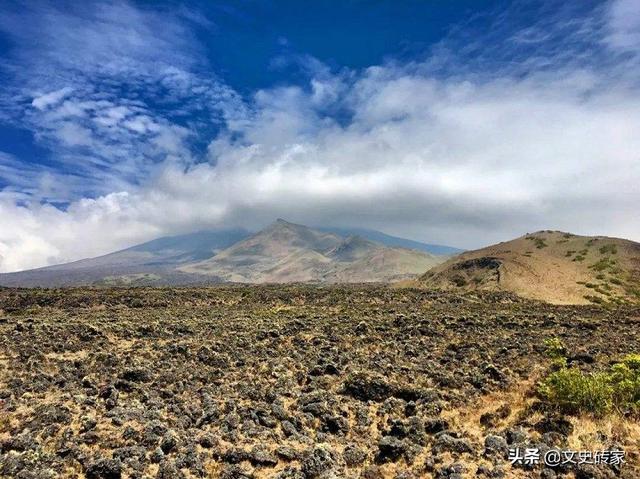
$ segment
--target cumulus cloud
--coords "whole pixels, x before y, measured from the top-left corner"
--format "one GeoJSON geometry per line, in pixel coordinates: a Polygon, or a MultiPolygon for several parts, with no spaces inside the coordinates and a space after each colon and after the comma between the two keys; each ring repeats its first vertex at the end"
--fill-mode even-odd
{"type": "MultiPolygon", "coordinates": [[[[221,115],[222,127],[210,137],[206,156],[198,158],[189,141],[198,128],[166,120],[142,102],[82,99],[68,93],[46,111],[59,115],[55,132],[71,117],[98,124],[85,137],[109,147],[106,158],[87,158],[96,168],[118,173],[105,194],[74,198],[65,209],[56,208],[24,184],[0,191],[0,216],[7,227],[0,228],[0,271],[18,270],[100,254],[161,235],[207,228],[247,227],[258,228],[278,217],[311,225],[364,226],[428,241],[473,248],[542,228],[562,229],[585,234],[608,234],[640,240],[637,206],[640,202],[640,91],[633,79],[638,72],[634,59],[623,55],[603,69],[597,47],[610,48],[610,34],[622,28],[614,23],[598,24],[594,14],[579,21],[554,16],[556,31],[573,32],[541,62],[539,50],[517,65],[502,65],[489,71],[469,69],[469,63],[453,61],[455,39],[450,39],[420,60],[405,65],[392,62],[357,71],[332,72],[315,61],[309,61],[309,84],[262,90],[243,100],[219,82],[215,102],[224,97],[231,101],[221,115]],[[133,142],[155,161],[144,170],[144,162],[125,159],[133,142]],[[129,169],[138,180],[114,188],[129,169]],[[594,50],[583,50],[587,37],[594,50]]],[[[507,46],[545,42],[537,25],[503,36],[507,46]]],[[[204,85],[194,74],[171,75],[172,85],[193,88],[204,85]]],[[[16,162],[6,158],[5,175],[16,162]]]]}

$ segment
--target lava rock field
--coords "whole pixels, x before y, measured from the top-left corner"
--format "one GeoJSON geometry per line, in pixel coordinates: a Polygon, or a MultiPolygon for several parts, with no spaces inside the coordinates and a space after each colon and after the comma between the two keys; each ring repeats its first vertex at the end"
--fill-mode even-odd
{"type": "Polygon", "coordinates": [[[455,293],[374,286],[291,286],[224,286],[208,288],[0,289],[0,478],[271,478],[288,479],[337,478],[465,478],[574,477],[579,478],[640,477],[637,428],[629,417],[621,426],[586,428],[581,418],[565,417],[545,406],[536,396],[536,382],[550,364],[544,353],[543,340],[558,336],[570,350],[569,360],[588,371],[626,354],[640,351],[640,310],[629,306],[610,309],[594,306],[554,306],[501,293],[455,293]],[[515,467],[507,459],[509,447],[566,448],[591,441],[610,447],[623,447],[628,453],[623,466],[515,467]]]}

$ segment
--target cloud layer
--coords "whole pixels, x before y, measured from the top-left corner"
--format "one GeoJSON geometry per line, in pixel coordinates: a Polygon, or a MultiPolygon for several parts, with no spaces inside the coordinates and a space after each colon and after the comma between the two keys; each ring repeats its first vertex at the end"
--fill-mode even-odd
{"type": "Polygon", "coordinates": [[[187,32],[194,15],[166,16],[116,3],[97,11],[65,13],[50,9],[42,26],[53,43],[45,49],[30,46],[26,33],[2,26],[19,40],[14,58],[17,63],[30,53],[30,79],[19,92],[24,110],[9,119],[29,127],[53,153],[53,165],[32,166],[27,160],[0,153],[0,175],[10,185],[0,192],[0,271],[20,270],[100,254],[161,235],[207,228],[260,227],[278,217],[313,225],[358,225],[425,240],[472,248],[543,228],[563,229],[577,233],[614,235],[640,240],[640,190],[640,93],[637,82],[640,15],[631,0],[620,0],[595,8],[578,19],[573,11],[550,10],[541,23],[509,30],[509,11],[495,22],[494,31],[484,36],[473,32],[473,44],[465,41],[473,26],[457,31],[410,64],[387,63],[359,71],[331,71],[313,58],[299,58],[308,72],[308,83],[258,91],[243,98],[202,66],[197,43],[187,32]],[[502,39],[502,53],[489,51],[497,31],[502,39]],[[64,56],[73,47],[82,50],[72,61],[64,56]],[[51,64],[57,65],[56,81],[52,81],[51,64]]]}

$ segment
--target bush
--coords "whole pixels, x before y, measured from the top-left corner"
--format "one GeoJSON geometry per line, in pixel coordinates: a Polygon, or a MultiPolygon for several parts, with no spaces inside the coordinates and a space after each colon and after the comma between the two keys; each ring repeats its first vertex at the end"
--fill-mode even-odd
{"type": "Polygon", "coordinates": [[[600,415],[609,411],[612,405],[612,396],[613,392],[605,373],[587,375],[578,370],[564,367],[550,374],[540,385],[539,391],[548,402],[567,413],[588,412],[600,415]]]}
{"type": "Polygon", "coordinates": [[[602,415],[613,412],[637,414],[640,410],[640,355],[635,354],[626,356],[619,362],[610,367],[608,371],[593,373],[585,373],[575,368],[561,367],[547,376],[539,385],[538,392],[549,404],[567,413],[574,413],[585,412],[597,415],[602,415]]]}
{"type": "Polygon", "coordinates": [[[544,340],[545,354],[552,359],[557,359],[565,356],[566,352],[566,348],[562,342],[557,336],[553,338],[549,338],[544,340]]]}
{"type": "Polygon", "coordinates": [[[608,258],[604,258],[602,259],[601,259],[597,262],[588,267],[589,268],[598,272],[601,272],[607,269],[613,268],[612,267],[616,263],[608,258]]]}
{"type": "Polygon", "coordinates": [[[537,249],[541,249],[546,247],[548,246],[546,243],[544,238],[542,238],[534,236],[527,236],[526,239],[534,242],[535,245],[537,249]]]}
{"type": "Polygon", "coordinates": [[[617,254],[617,249],[616,245],[612,244],[608,244],[599,248],[599,250],[600,254],[604,255],[605,254],[617,254]]]}
{"type": "Polygon", "coordinates": [[[622,405],[635,412],[640,411],[640,355],[636,354],[626,356],[621,362],[611,367],[611,382],[615,385],[614,394],[614,403],[622,405]]]}

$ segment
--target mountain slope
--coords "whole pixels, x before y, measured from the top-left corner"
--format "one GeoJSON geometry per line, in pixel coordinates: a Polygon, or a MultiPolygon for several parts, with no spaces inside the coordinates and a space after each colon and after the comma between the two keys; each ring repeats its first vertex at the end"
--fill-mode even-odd
{"type": "Polygon", "coordinates": [[[214,275],[227,281],[255,283],[308,282],[371,282],[395,280],[412,276],[442,261],[440,258],[418,251],[399,248],[392,248],[355,236],[344,238],[336,234],[324,232],[279,220],[262,231],[236,244],[207,260],[180,267],[180,271],[191,274],[214,275]]]}
{"type": "Polygon", "coordinates": [[[23,272],[0,274],[0,286],[43,286],[48,287],[78,285],[151,285],[210,284],[224,282],[365,282],[392,281],[415,276],[446,259],[419,251],[403,248],[390,248],[357,236],[343,237],[334,233],[321,231],[279,220],[253,236],[245,230],[208,231],[158,239],[120,251],[94,258],[23,272]]]}
{"type": "Polygon", "coordinates": [[[53,266],[20,272],[0,274],[0,284],[7,286],[58,286],[91,284],[95,283],[114,284],[159,284],[192,283],[198,279],[174,270],[176,266],[204,259],[212,256],[240,240],[245,238],[251,233],[241,229],[217,231],[206,231],[161,238],[105,255],[53,266]]]}
{"type": "Polygon", "coordinates": [[[422,251],[435,255],[453,255],[461,253],[466,250],[444,245],[429,244],[385,234],[379,231],[360,228],[331,228],[319,227],[317,230],[337,234],[344,237],[353,236],[358,236],[383,245],[393,247],[397,247],[422,251]]]}
{"type": "Polygon", "coordinates": [[[501,290],[514,292],[524,297],[562,304],[614,303],[640,300],[640,243],[617,238],[580,236],[554,231],[542,231],[477,250],[463,253],[428,271],[420,280],[423,285],[448,289],[471,290],[501,290]]]}

